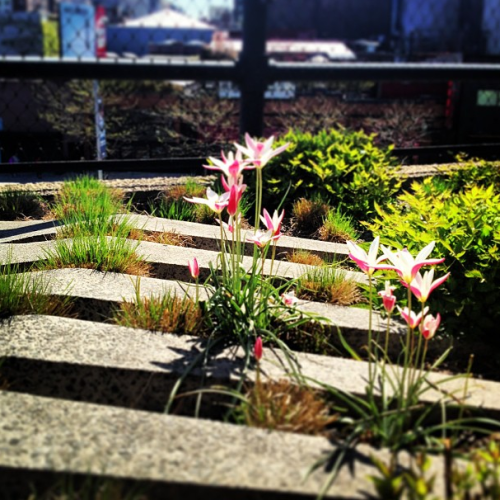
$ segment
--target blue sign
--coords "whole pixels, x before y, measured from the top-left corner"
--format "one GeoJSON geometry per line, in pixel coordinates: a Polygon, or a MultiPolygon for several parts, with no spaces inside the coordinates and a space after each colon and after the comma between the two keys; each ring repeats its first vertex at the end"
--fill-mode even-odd
{"type": "Polygon", "coordinates": [[[95,14],[93,5],[77,5],[65,3],[60,3],[60,25],[61,57],[75,57],[82,58],[95,57],[95,14]]]}

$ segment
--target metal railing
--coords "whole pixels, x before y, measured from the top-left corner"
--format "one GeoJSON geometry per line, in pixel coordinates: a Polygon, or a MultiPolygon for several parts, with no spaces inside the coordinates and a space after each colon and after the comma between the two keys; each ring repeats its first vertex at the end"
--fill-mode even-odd
{"type": "MultiPolygon", "coordinates": [[[[268,5],[266,0],[243,0],[243,11],[242,50],[237,61],[192,61],[128,59],[118,57],[114,59],[67,59],[29,56],[0,58],[0,75],[2,79],[57,79],[112,80],[163,80],[232,81],[239,87],[241,94],[239,105],[239,129],[241,134],[247,132],[254,136],[262,136],[265,100],[264,96],[267,86],[274,82],[296,81],[301,82],[328,81],[431,81],[500,82],[500,64],[494,63],[405,63],[361,62],[323,63],[319,64],[270,61],[266,54],[266,22],[268,5]]],[[[42,164],[27,163],[21,168],[25,171],[40,170],[42,164]]],[[[116,169],[116,165],[107,160],[105,168],[116,169]]],[[[67,168],[83,168],[75,163],[67,163],[67,168]]],[[[22,166],[18,165],[9,169],[19,171],[22,166]]],[[[123,168],[131,166],[122,162],[123,168]]],[[[147,162],[152,169],[153,163],[147,162]]],[[[155,162],[155,169],[160,167],[155,162]]]]}

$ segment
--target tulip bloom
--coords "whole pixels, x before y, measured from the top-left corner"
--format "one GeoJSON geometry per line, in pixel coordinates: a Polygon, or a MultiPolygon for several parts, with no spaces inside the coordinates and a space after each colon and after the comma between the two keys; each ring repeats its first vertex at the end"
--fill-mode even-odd
{"type": "Polygon", "coordinates": [[[192,279],[197,279],[199,276],[199,266],[198,262],[196,258],[192,258],[194,259],[188,262],[188,267],[192,277],[194,278],[192,279]]]}
{"type": "Polygon", "coordinates": [[[420,331],[423,336],[425,340],[429,340],[434,337],[435,334],[439,327],[441,319],[439,312],[435,318],[431,315],[426,315],[420,325],[420,331]]]}
{"type": "Polygon", "coordinates": [[[390,266],[385,266],[384,269],[390,269],[395,270],[404,282],[409,285],[412,282],[420,268],[425,265],[434,265],[444,262],[445,258],[439,259],[427,259],[435,245],[434,241],[430,243],[419,252],[416,257],[412,256],[407,249],[404,249],[395,253],[391,252],[387,247],[381,246],[385,257],[394,265],[390,266]]]}
{"type": "Polygon", "coordinates": [[[210,161],[215,165],[204,165],[204,168],[212,170],[219,170],[223,172],[228,179],[233,179],[237,183],[242,175],[243,170],[252,169],[256,168],[246,160],[242,160],[241,152],[237,150],[236,155],[232,152],[228,152],[227,158],[223,151],[221,153],[222,161],[213,157],[209,157],[210,161]]]}
{"type": "Polygon", "coordinates": [[[266,228],[272,232],[273,236],[281,235],[281,227],[282,221],[284,217],[285,211],[284,213],[284,209],[279,216],[278,213],[275,209],[272,218],[266,209],[264,209],[263,212],[264,215],[260,217],[262,221],[266,228]]]}
{"type": "Polygon", "coordinates": [[[207,199],[195,197],[191,198],[184,197],[185,200],[192,203],[204,204],[210,207],[215,213],[219,214],[228,206],[229,202],[230,193],[226,192],[219,196],[218,194],[214,192],[211,188],[207,188],[207,199]]]}
{"type": "Polygon", "coordinates": [[[231,188],[229,192],[229,198],[227,207],[227,211],[231,217],[237,214],[238,208],[242,195],[242,191],[240,191],[238,187],[235,183],[231,188]]]}
{"type": "Polygon", "coordinates": [[[295,295],[295,291],[290,291],[292,292],[284,293],[281,296],[281,297],[285,305],[290,307],[294,305],[298,302],[298,300],[295,295]]]}
{"type": "MultiPolygon", "coordinates": [[[[425,303],[429,296],[432,291],[448,279],[450,273],[434,281],[433,280],[434,273],[434,269],[425,272],[423,276],[418,271],[413,280],[410,284],[410,289],[415,296],[420,302],[425,303]]],[[[403,281],[403,284],[407,285],[403,281]]]]}
{"type": "Polygon", "coordinates": [[[385,291],[379,291],[378,294],[382,298],[384,307],[388,314],[392,313],[396,302],[396,298],[393,294],[395,287],[390,285],[390,281],[385,281],[385,291]]]}
{"type": "Polygon", "coordinates": [[[351,241],[346,241],[349,251],[349,257],[354,260],[363,272],[370,276],[379,268],[383,269],[387,267],[379,264],[388,257],[386,256],[377,257],[379,244],[379,237],[377,236],[373,241],[370,246],[368,254],[358,245],[351,241]]]}
{"type": "Polygon", "coordinates": [[[247,236],[246,240],[255,244],[260,248],[265,247],[269,243],[278,239],[281,235],[272,235],[272,231],[268,231],[264,232],[259,230],[255,232],[257,233],[250,235],[252,236],[247,236]]]}
{"type": "Polygon", "coordinates": [[[427,306],[423,312],[422,311],[418,314],[415,314],[414,311],[409,311],[407,307],[401,309],[398,305],[397,307],[402,316],[405,320],[408,325],[411,329],[415,329],[419,324],[422,319],[423,315],[427,314],[428,308],[427,306]]]}
{"type": "Polygon", "coordinates": [[[259,335],[256,340],[255,342],[254,349],[254,355],[256,360],[258,361],[262,358],[263,352],[263,346],[262,339],[259,335]]]}
{"type": "Polygon", "coordinates": [[[247,157],[247,161],[259,169],[263,168],[267,164],[269,160],[287,149],[289,145],[289,143],[272,150],[272,145],[274,140],[273,136],[263,142],[254,141],[247,132],[245,136],[246,147],[240,145],[235,143],[236,148],[247,157]]]}

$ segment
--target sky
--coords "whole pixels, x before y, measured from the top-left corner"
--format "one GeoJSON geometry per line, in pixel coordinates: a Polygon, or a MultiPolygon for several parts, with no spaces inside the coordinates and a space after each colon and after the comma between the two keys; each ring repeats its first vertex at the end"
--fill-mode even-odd
{"type": "Polygon", "coordinates": [[[234,4],[234,0],[164,0],[164,3],[169,3],[179,7],[188,15],[197,18],[202,17],[207,15],[210,7],[212,6],[232,8],[234,4]]]}

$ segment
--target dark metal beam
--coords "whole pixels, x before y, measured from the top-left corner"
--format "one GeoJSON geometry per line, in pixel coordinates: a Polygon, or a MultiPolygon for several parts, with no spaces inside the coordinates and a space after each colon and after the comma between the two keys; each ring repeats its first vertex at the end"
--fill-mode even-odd
{"type": "Polygon", "coordinates": [[[368,63],[364,62],[350,63],[326,63],[322,64],[302,63],[288,63],[274,62],[269,64],[267,75],[267,82],[282,81],[312,81],[331,80],[358,81],[362,80],[379,81],[399,80],[412,81],[446,81],[450,80],[465,81],[480,81],[493,80],[500,81],[500,64],[489,64],[451,63],[447,64],[427,63],[368,63]]]}
{"type": "MultiPolygon", "coordinates": [[[[54,79],[59,78],[91,79],[166,80],[216,80],[246,81],[243,74],[244,68],[240,63],[212,61],[202,62],[191,62],[119,59],[107,60],[87,59],[81,60],[29,57],[2,57],[0,61],[0,78],[54,79]]],[[[321,64],[272,62],[260,68],[258,79],[268,83],[276,81],[364,80],[379,81],[391,80],[422,81],[445,81],[449,80],[466,81],[500,81],[500,64],[449,63],[445,64],[419,63],[325,63],[321,64]]]]}
{"type": "Polygon", "coordinates": [[[133,80],[232,80],[236,79],[236,66],[234,62],[205,61],[160,61],[152,59],[70,59],[27,57],[2,57],[0,61],[0,78],[43,79],[95,79],[99,80],[110,79],[133,80]]]}

